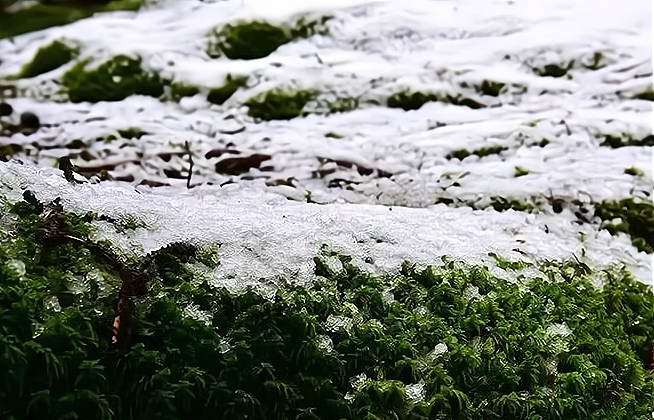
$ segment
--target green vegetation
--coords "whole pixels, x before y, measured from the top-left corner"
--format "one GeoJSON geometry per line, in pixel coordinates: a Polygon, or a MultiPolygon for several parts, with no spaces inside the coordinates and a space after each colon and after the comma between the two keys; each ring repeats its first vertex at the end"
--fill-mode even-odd
{"type": "Polygon", "coordinates": [[[646,90],[635,95],[634,98],[635,99],[645,100],[650,101],[654,101],[654,88],[651,83],[646,90]]]}
{"type": "Polygon", "coordinates": [[[634,166],[633,166],[626,168],[624,171],[625,174],[635,176],[643,176],[644,174],[644,172],[638,168],[634,166]]]}
{"type": "Polygon", "coordinates": [[[391,95],[387,100],[387,106],[390,108],[400,108],[406,111],[420,109],[426,102],[434,102],[438,101],[448,103],[455,105],[466,106],[473,109],[479,109],[487,106],[473,99],[464,97],[460,95],[454,96],[447,94],[441,94],[431,93],[425,94],[421,92],[415,92],[403,91],[391,95]]]}
{"type": "Polygon", "coordinates": [[[650,134],[640,139],[632,138],[634,137],[630,135],[626,134],[621,136],[608,135],[604,136],[604,140],[601,144],[601,146],[607,146],[613,148],[618,148],[622,147],[635,146],[654,147],[654,135],[650,134]]]}
{"type": "Polygon", "coordinates": [[[207,96],[207,100],[212,103],[217,105],[221,105],[229,99],[239,88],[243,87],[247,83],[248,77],[246,76],[240,76],[234,77],[229,73],[226,78],[225,83],[223,86],[212,88],[209,92],[207,96]]]}
{"type": "Polygon", "coordinates": [[[527,201],[516,199],[508,198],[497,196],[491,198],[491,205],[495,210],[499,212],[506,211],[512,209],[515,211],[521,211],[529,213],[533,213],[538,211],[539,207],[537,204],[527,201]]]}
{"type": "Polygon", "coordinates": [[[519,177],[527,175],[530,173],[529,170],[526,169],[520,166],[516,166],[515,169],[514,177],[519,177]]]}
{"type": "Polygon", "coordinates": [[[654,296],[651,287],[633,280],[626,271],[606,270],[601,290],[592,285],[593,274],[582,262],[545,262],[536,276],[526,262],[511,262],[492,254],[499,266],[518,275],[518,284],[495,277],[486,269],[444,259],[442,265],[421,270],[406,262],[396,277],[374,277],[354,267],[350,258],[323,251],[315,258],[317,281],[312,287],[283,286],[270,301],[249,290],[236,295],[210,285],[189,267],[200,261],[216,266],[216,249],[199,252],[192,246],[174,245],[135,268],[133,260],[118,258],[108,264],[109,243],[92,244],[87,238],[93,231],[88,223],[93,217],[48,211],[26,193],[26,201],[6,207],[13,223],[0,228],[0,416],[7,420],[56,418],[119,419],[428,419],[649,419],[654,408],[654,375],[643,367],[654,338],[654,296]],[[115,297],[128,272],[146,282],[149,291],[132,305],[130,346],[118,350],[111,342],[115,297]]]}
{"type": "Polygon", "coordinates": [[[314,90],[285,91],[280,89],[275,89],[261,94],[247,100],[245,103],[249,108],[248,113],[251,117],[269,121],[270,120],[289,120],[297,117],[307,115],[303,111],[304,106],[311,100],[315,98],[317,94],[314,90]]]}
{"type": "Polygon", "coordinates": [[[159,97],[163,95],[166,82],[157,75],[146,72],[142,69],[140,57],[136,58],[123,55],[119,55],[91,69],[87,69],[88,60],[82,60],[64,74],[62,80],[64,91],[72,103],[83,102],[120,101],[132,95],[143,95],[155,97],[159,97]]]}
{"type": "Polygon", "coordinates": [[[639,250],[650,254],[654,252],[654,205],[651,201],[639,200],[631,198],[626,198],[619,201],[606,201],[596,204],[596,208],[595,215],[600,217],[603,221],[602,226],[614,235],[620,232],[626,233],[631,236],[633,245],[639,250]]]}
{"type": "Polygon", "coordinates": [[[48,2],[37,3],[32,6],[12,12],[0,11],[0,39],[17,36],[26,33],[45,29],[56,26],[68,24],[91,16],[97,12],[120,10],[137,10],[142,6],[143,0],[122,0],[110,1],[106,4],[91,2],[64,0],[52,0],[48,2]]]}
{"type": "Polygon", "coordinates": [[[508,148],[504,146],[488,146],[470,151],[466,149],[461,149],[454,151],[447,155],[447,158],[450,159],[456,158],[457,159],[462,160],[471,155],[475,155],[481,158],[488,156],[502,153],[504,151],[508,150],[508,148]]]}
{"type": "Polygon", "coordinates": [[[214,59],[223,55],[230,59],[238,59],[249,60],[263,58],[269,55],[281,46],[299,38],[306,38],[318,33],[325,33],[325,24],[329,18],[325,17],[318,21],[309,22],[302,18],[289,28],[277,27],[266,22],[254,21],[226,25],[218,29],[212,34],[207,53],[214,59]]]}
{"type": "Polygon", "coordinates": [[[31,62],[25,64],[16,78],[32,78],[56,69],[73,60],[78,55],[78,49],[70,46],[60,40],[56,40],[38,50],[31,62]]]}
{"type": "Polygon", "coordinates": [[[180,82],[174,82],[170,84],[169,89],[168,95],[173,101],[178,102],[185,97],[191,97],[196,95],[200,93],[200,89],[198,87],[180,82]]]}
{"type": "Polygon", "coordinates": [[[477,91],[485,95],[496,97],[500,94],[506,85],[505,83],[492,81],[488,80],[484,80],[480,85],[476,87],[477,91]]]}
{"type": "Polygon", "coordinates": [[[137,127],[127,127],[129,128],[119,129],[117,131],[121,138],[130,139],[139,139],[145,135],[150,134],[148,133],[143,131],[137,127]]]}
{"type": "Polygon", "coordinates": [[[542,77],[552,77],[557,78],[566,76],[570,70],[574,67],[575,61],[573,60],[565,65],[555,64],[548,64],[541,67],[533,68],[534,73],[542,77]]]}

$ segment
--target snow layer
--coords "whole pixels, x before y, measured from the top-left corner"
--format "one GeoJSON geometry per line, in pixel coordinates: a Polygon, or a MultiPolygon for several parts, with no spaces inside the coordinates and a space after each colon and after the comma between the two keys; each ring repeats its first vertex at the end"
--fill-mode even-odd
{"type": "Polygon", "coordinates": [[[26,97],[11,100],[16,111],[34,111],[49,126],[30,136],[0,137],[0,144],[20,143],[31,154],[19,157],[47,166],[72,151],[65,146],[75,139],[82,140],[96,161],[75,160],[80,166],[123,161],[112,173],[182,185],[186,181],[167,178],[162,169],[185,171],[188,165],[182,155],[163,161],[160,153],[180,152],[187,139],[195,157],[194,182],[237,182],[222,189],[206,186],[189,191],[171,188],[139,193],[118,184],[70,186],[46,168],[37,173],[28,166],[2,165],[3,185],[21,178],[23,187],[36,186],[43,197],[64,196],[70,206],[107,212],[142,214],[161,229],[156,234],[143,232],[130,239],[150,250],[179,237],[222,242],[222,263],[216,278],[225,279],[245,269],[255,278],[278,274],[306,276],[319,241],[330,240],[341,250],[371,256],[377,265],[389,267],[406,257],[427,262],[443,254],[477,257],[491,250],[511,253],[515,247],[539,257],[568,257],[582,247],[579,232],[585,233],[589,262],[599,266],[623,259],[644,282],[651,280],[651,258],[635,250],[625,235],[613,237],[595,227],[572,225],[573,213],[531,215],[430,207],[442,196],[483,203],[493,195],[520,198],[549,195],[573,198],[588,194],[595,200],[652,195],[652,150],[647,147],[601,148],[604,135],[642,138],[652,133],[652,103],[632,98],[652,84],[652,6],[649,0],[592,3],[582,0],[530,0],[294,1],[234,0],[211,2],[163,0],[137,13],[106,13],[65,26],[0,41],[0,76],[15,74],[41,47],[62,38],[81,45],[81,59],[89,57],[98,62],[119,54],[140,54],[145,68],[177,81],[207,88],[221,85],[227,74],[249,76],[248,83],[221,106],[209,104],[203,95],[183,99],[179,104],[136,96],[114,103],[59,103],[42,99],[71,64],[37,77],[13,82],[26,97]],[[297,40],[256,61],[212,59],[204,52],[211,30],[226,23],[257,19],[291,25],[300,16],[331,16],[328,34],[297,40]],[[243,104],[247,99],[276,87],[318,89],[323,95],[307,109],[318,109],[337,98],[357,98],[358,108],[350,112],[270,122],[253,121],[243,104]],[[215,174],[215,159],[204,159],[205,152],[230,144],[242,152],[270,154],[266,170],[251,169],[245,177],[215,174]],[[402,89],[465,95],[488,106],[479,110],[435,101],[411,112],[377,105],[402,89]],[[507,147],[500,155],[448,160],[447,155],[457,149],[471,150],[489,146],[507,147]],[[535,70],[549,64],[565,65],[575,60],[567,78],[542,77],[535,70]],[[485,80],[506,83],[506,90],[496,97],[482,95],[473,88],[485,80]],[[336,205],[322,206],[286,202],[283,196],[303,200],[309,190],[314,201],[377,204],[373,206],[336,205]],[[101,139],[129,126],[148,133],[139,139],[120,139],[107,143],[101,139]],[[377,170],[367,175],[332,161],[346,161],[377,170]],[[290,186],[270,186],[262,182],[291,179],[290,186]],[[633,165],[645,173],[633,177],[623,172],[633,165]],[[335,178],[355,182],[346,188],[332,184],[335,178]],[[516,165],[529,170],[529,175],[514,177],[516,165]],[[550,141],[545,147],[534,146],[543,139],[550,141]],[[430,208],[404,209],[388,205],[430,208]],[[598,52],[602,60],[593,67],[598,52]]]}
{"type": "Polygon", "coordinates": [[[60,196],[66,210],[96,212],[118,218],[125,215],[138,215],[149,227],[118,234],[111,225],[100,223],[97,239],[108,238],[128,252],[148,252],[174,241],[189,241],[220,246],[220,266],[209,275],[214,283],[236,288],[249,284],[274,285],[281,281],[304,283],[312,279],[313,259],[325,244],[330,250],[353,256],[360,266],[373,272],[393,272],[407,259],[419,263],[436,263],[439,257],[446,255],[475,263],[489,262],[488,252],[494,252],[502,256],[534,261],[541,258],[568,259],[574,253],[593,268],[604,268],[621,261],[642,281],[649,282],[651,275],[651,259],[646,253],[636,253],[626,235],[612,236],[606,231],[596,231],[588,224],[573,233],[567,218],[542,214],[532,215],[516,212],[474,211],[468,208],[454,209],[441,205],[423,209],[356,204],[319,205],[294,202],[274,194],[237,185],[222,187],[204,186],[189,190],[177,187],[127,189],[112,182],[93,184],[69,184],[59,170],[11,162],[0,166],[0,197],[10,201],[20,200],[25,189],[33,190],[40,200],[48,202],[60,196]]]}

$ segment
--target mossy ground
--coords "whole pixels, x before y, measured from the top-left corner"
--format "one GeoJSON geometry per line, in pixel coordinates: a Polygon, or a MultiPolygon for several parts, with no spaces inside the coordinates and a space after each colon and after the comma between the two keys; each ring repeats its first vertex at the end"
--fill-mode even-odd
{"type": "Polygon", "coordinates": [[[249,99],[245,103],[248,107],[248,113],[251,117],[266,120],[287,120],[307,114],[303,110],[305,106],[308,102],[316,97],[316,92],[311,90],[288,91],[281,89],[275,89],[249,99]]]}
{"type": "Polygon", "coordinates": [[[72,103],[83,102],[120,101],[132,95],[143,95],[155,97],[161,97],[164,93],[164,86],[170,83],[163,80],[156,74],[152,74],[143,70],[141,66],[141,58],[119,55],[93,68],[86,68],[90,60],[82,60],[64,74],[62,78],[63,89],[72,103]]]}
{"type": "MultiPolygon", "coordinates": [[[[283,286],[270,300],[250,291],[235,295],[211,286],[188,265],[197,260],[219,264],[214,251],[204,256],[183,247],[152,260],[147,296],[135,303],[133,318],[134,341],[126,353],[113,351],[109,337],[118,277],[86,240],[93,229],[87,223],[98,215],[59,215],[67,234],[83,239],[50,246],[43,239],[48,229],[38,204],[21,202],[8,207],[0,235],[0,378],[0,413],[3,419],[83,418],[88,419],[232,419],[237,418],[282,419],[469,419],[649,419],[654,408],[654,375],[643,367],[654,336],[654,296],[650,287],[634,281],[626,271],[606,271],[602,290],[591,284],[592,273],[579,262],[543,264],[539,275],[518,273],[518,283],[492,276],[487,269],[446,260],[438,267],[419,269],[407,262],[396,277],[371,276],[357,269],[348,258],[324,250],[315,258],[317,281],[312,287],[283,286]]],[[[523,269],[531,264],[506,261],[496,256],[499,266],[509,271],[523,269]]]]}
{"type": "Polygon", "coordinates": [[[74,59],[78,53],[78,49],[61,40],[57,40],[39,49],[32,60],[28,63],[24,65],[20,72],[16,77],[19,78],[28,78],[35,77],[56,69],[66,64],[74,59]]]}
{"type": "Polygon", "coordinates": [[[33,6],[10,13],[0,11],[0,39],[11,37],[56,26],[68,24],[91,16],[96,12],[119,10],[138,10],[143,5],[143,0],[121,0],[111,1],[106,4],[89,1],[51,0],[53,1],[37,3],[33,6]]]}
{"type": "Polygon", "coordinates": [[[639,200],[631,198],[627,198],[619,201],[604,201],[597,204],[595,214],[603,220],[602,227],[606,229],[613,234],[620,232],[626,233],[631,236],[633,245],[641,251],[646,252],[650,254],[654,252],[654,205],[651,201],[639,200]]]}
{"type": "Polygon", "coordinates": [[[306,38],[317,33],[325,33],[326,29],[324,25],[330,18],[326,17],[316,21],[309,21],[303,17],[289,27],[279,27],[266,22],[258,21],[251,21],[228,24],[218,29],[211,35],[207,52],[210,57],[215,58],[223,56],[233,60],[237,59],[248,60],[263,58],[269,55],[281,46],[299,38],[306,38]]]}

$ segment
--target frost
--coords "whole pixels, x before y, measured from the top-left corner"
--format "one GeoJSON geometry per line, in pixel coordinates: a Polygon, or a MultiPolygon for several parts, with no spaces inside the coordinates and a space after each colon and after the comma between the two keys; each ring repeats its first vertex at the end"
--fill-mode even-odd
{"type": "Polygon", "coordinates": [[[546,331],[546,334],[550,336],[561,336],[565,337],[569,335],[572,331],[567,326],[565,323],[561,323],[557,324],[549,325],[546,331]]]}
{"type": "Polygon", "coordinates": [[[415,384],[410,384],[405,387],[407,398],[411,403],[417,403],[424,400],[426,396],[426,389],[424,383],[419,383],[415,384]]]}
{"type": "Polygon", "coordinates": [[[22,260],[13,259],[5,262],[6,265],[9,270],[14,273],[17,277],[21,277],[22,276],[26,273],[26,269],[25,264],[22,260]]]}
{"type": "Polygon", "coordinates": [[[326,335],[321,335],[317,336],[317,345],[319,349],[328,353],[332,351],[333,351],[333,342],[330,336],[326,335]]]}
{"type": "Polygon", "coordinates": [[[61,311],[61,307],[58,299],[56,296],[52,296],[44,300],[44,307],[46,310],[50,310],[55,312],[59,312],[61,311]]]}
{"type": "Polygon", "coordinates": [[[329,315],[325,323],[325,329],[330,332],[336,332],[340,330],[344,330],[348,332],[350,331],[354,324],[352,319],[347,317],[334,315],[329,315]]]}

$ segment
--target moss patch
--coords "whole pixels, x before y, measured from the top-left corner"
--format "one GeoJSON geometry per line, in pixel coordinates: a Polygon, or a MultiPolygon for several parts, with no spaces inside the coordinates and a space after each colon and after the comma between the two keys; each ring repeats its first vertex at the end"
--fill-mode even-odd
{"type": "MultiPolygon", "coordinates": [[[[116,290],[115,277],[96,246],[85,240],[91,231],[85,216],[59,215],[59,228],[83,240],[46,247],[48,221],[37,203],[18,203],[7,210],[17,219],[0,243],[0,331],[0,367],[9,386],[0,387],[0,406],[6,419],[34,418],[137,419],[147,418],[176,419],[358,419],[493,418],[590,419],[648,418],[654,408],[654,376],[643,368],[654,337],[654,297],[650,286],[636,282],[624,271],[606,271],[602,290],[592,285],[589,272],[577,262],[551,263],[539,268],[539,274],[519,275],[517,284],[492,275],[487,269],[444,259],[440,266],[420,269],[406,262],[397,277],[371,276],[354,267],[349,257],[323,252],[314,259],[318,281],[311,287],[284,286],[269,301],[250,290],[237,295],[212,287],[189,267],[201,258],[193,246],[173,246],[149,259],[152,269],[142,273],[149,286],[148,296],[132,306],[133,343],[123,352],[117,352],[110,340],[116,290]]],[[[511,272],[529,265],[497,259],[498,265],[511,272]]]]}
{"type": "Polygon", "coordinates": [[[178,103],[182,98],[187,97],[191,97],[196,95],[200,93],[200,89],[198,87],[180,82],[174,82],[170,85],[168,94],[169,98],[178,103]]]}
{"type": "Polygon", "coordinates": [[[534,73],[542,77],[551,77],[558,78],[566,76],[570,70],[574,67],[575,61],[573,60],[566,64],[548,64],[541,67],[537,67],[533,68],[534,73]]]}
{"type": "Polygon", "coordinates": [[[480,85],[476,87],[477,92],[481,93],[485,95],[496,97],[500,94],[506,85],[505,83],[488,80],[484,80],[480,85]]]}
{"type": "Polygon", "coordinates": [[[291,28],[277,27],[266,22],[256,21],[229,24],[219,29],[212,34],[207,53],[214,59],[223,55],[230,59],[242,59],[247,60],[263,58],[269,55],[281,46],[299,38],[306,38],[317,33],[325,33],[325,24],[329,18],[326,17],[318,21],[308,21],[303,18],[297,21],[291,28]]]}
{"type": "Polygon", "coordinates": [[[466,106],[473,109],[478,109],[486,107],[486,105],[475,100],[460,95],[454,96],[447,94],[426,93],[418,92],[403,91],[391,95],[387,100],[387,106],[390,108],[400,108],[406,111],[419,109],[425,104],[429,102],[443,102],[455,105],[466,106]]]}
{"type": "Polygon", "coordinates": [[[56,26],[65,25],[91,16],[97,12],[120,10],[138,10],[144,2],[140,0],[130,0],[110,1],[106,4],[63,0],[54,0],[45,4],[39,3],[27,8],[23,8],[12,13],[0,12],[0,39],[15,36],[56,26]]]}
{"type": "Polygon", "coordinates": [[[56,69],[73,60],[78,55],[78,48],[70,46],[61,40],[57,40],[39,49],[36,53],[32,61],[24,65],[20,72],[16,77],[19,78],[32,78],[56,69]]]}
{"type": "Polygon", "coordinates": [[[529,170],[526,169],[520,166],[516,166],[515,168],[514,177],[519,177],[527,175],[530,173],[529,170]]]}
{"type": "Polygon", "coordinates": [[[529,213],[533,213],[538,211],[538,205],[534,203],[522,200],[514,199],[497,196],[492,198],[491,199],[491,205],[496,211],[500,212],[507,211],[511,209],[515,211],[520,211],[529,213]]]}
{"type": "Polygon", "coordinates": [[[275,89],[249,99],[244,103],[249,107],[248,111],[248,115],[254,118],[265,120],[288,120],[305,114],[302,110],[308,102],[317,96],[317,92],[311,90],[287,91],[280,89],[275,89]]]}
{"type": "Polygon", "coordinates": [[[633,245],[639,250],[650,254],[654,252],[654,205],[652,202],[627,198],[619,201],[604,201],[597,204],[595,214],[603,220],[602,227],[608,230],[612,235],[622,232],[631,236],[633,245]]]}
{"type": "Polygon", "coordinates": [[[141,130],[137,127],[127,127],[129,128],[119,129],[117,131],[121,138],[128,139],[139,139],[145,135],[150,134],[141,130]]]}
{"type": "Polygon", "coordinates": [[[504,151],[508,150],[508,148],[503,146],[488,146],[484,147],[470,151],[466,149],[461,149],[454,151],[447,155],[447,158],[450,159],[456,158],[457,159],[462,160],[469,156],[474,155],[480,157],[480,158],[488,156],[502,153],[504,151]]]}
{"type": "Polygon", "coordinates": [[[248,78],[247,76],[240,76],[234,77],[230,74],[228,74],[224,85],[219,87],[211,88],[208,93],[207,100],[212,103],[217,105],[221,105],[225,102],[240,88],[246,85],[248,78]]]}
{"type": "Polygon", "coordinates": [[[640,139],[634,138],[629,135],[618,136],[610,135],[606,135],[603,142],[600,145],[603,146],[614,148],[626,147],[631,146],[637,146],[654,147],[654,135],[650,134],[640,139]]]}
{"type": "Polygon", "coordinates": [[[624,171],[625,174],[635,176],[643,176],[644,174],[644,172],[638,168],[634,166],[627,168],[624,171]]]}
{"type": "Polygon", "coordinates": [[[164,92],[164,85],[168,83],[161,79],[158,75],[149,73],[143,70],[141,66],[141,59],[127,56],[119,55],[91,69],[87,69],[88,60],[81,61],[64,74],[62,78],[63,89],[72,103],[83,102],[120,101],[132,95],[142,95],[156,97],[162,96],[164,92]]]}

